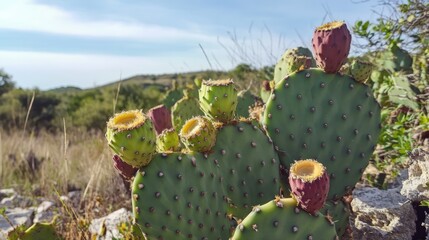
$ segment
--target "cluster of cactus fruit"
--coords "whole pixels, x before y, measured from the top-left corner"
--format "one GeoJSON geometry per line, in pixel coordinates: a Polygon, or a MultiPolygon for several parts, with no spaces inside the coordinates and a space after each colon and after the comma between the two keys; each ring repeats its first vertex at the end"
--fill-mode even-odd
{"type": "Polygon", "coordinates": [[[170,115],[166,106],[159,106],[145,114],[138,110],[123,112],[115,115],[108,121],[106,137],[109,145],[115,153],[115,167],[126,181],[132,182],[132,205],[135,222],[148,239],[336,239],[346,231],[348,224],[348,202],[344,201],[360,178],[374,150],[380,130],[380,108],[368,86],[364,83],[371,69],[367,63],[356,63],[345,73],[338,73],[347,58],[351,40],[350,34],[344,22],[332,22],[317,28],[313,38],[314,60],[309,49],[301,48],[288,50],[275,67],[275,80],[268,84],[269,88],[262,111],[252,115],[245,111],[255,102],[252,96],[243,92],[239,94],[232,80],[202,80],[197,100],[187,95],[173,105],[170,115]]]}

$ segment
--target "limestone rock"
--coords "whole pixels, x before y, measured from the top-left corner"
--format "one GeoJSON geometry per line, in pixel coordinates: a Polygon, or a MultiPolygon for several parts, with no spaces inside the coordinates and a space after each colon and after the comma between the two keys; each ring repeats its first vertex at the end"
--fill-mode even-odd
{"type": "Polygon", "coordinates": [[[55,203],[54,203],[50,201],[43,201],[38,207],[36,210],[36,213],[33,222],[49,222],[53,219],[55,215],[58,215],[55,212],[55,203]]]}
{"type": "Polygon", "coordinates": [[[118,238],[120,239],[124,237],[119,233],[118,229],[118,225],[125,222],[126,223],[131,223],[132,221],[132,213],[124,208],[122,208],[102,218],[92,220],[92,221],[89,227],[89,230],[92,234],[97,236],[97,239],[111,240],[113,238],[118,238]],[[104,236],[100,236],[99,234],[103,224],[105,225],[106,231],[104,236]]]}
{"type": "Polygon", "coordinates": [[[410,160],[411,164],[408,170],[408,178],[402,182],[401,194],[413,202],[429,199],[429,153],[425,151],[420,149],[421,150],[415,150],[411,153],[410,160]]]}
{"type": "Polygon", "coordinates": [[[0,201],[0,207],[13,208],[26,208],[32,206],[32,204],[33,204],[31,199],[21,196],[17,194],[12,195],[12,196],[4,198],[0,201]]]}
{"type": "Polygon", "coordinates": [[[31,209],[13,208],[11,209],[6,209],[6,213],[5,213],[10,223],[6,220],[3,216],[0,216],[0,240],[6,240],[7,238],[7,234],[14,229],[13,228],[10,224],[11,223],[14,227],[21,226],[19,225],[24,225],[28,227],[32,224],[32,218],[35,210],[31,209]]]}
{"type": "Polygon", "coordinates": [[[380,190],[376,188],[366,187],[359,189],[355,189],[353,192],[353,200],[351,204],[353,212],[352,223],[353,238],[363,240],[383,239],[385,240],[411,239],[416,229],[415,222],[417,217],[412,206],[411,202],[399,193],[399,189],[380,190]]]}
{"type": "Polygon", "coordinates": [[[12,195],[17,195],[17,194],[14,189],[10,188],[6,189],[0,189],[0,200],[2,200],[4,198],[14,196],[12,195]]]}

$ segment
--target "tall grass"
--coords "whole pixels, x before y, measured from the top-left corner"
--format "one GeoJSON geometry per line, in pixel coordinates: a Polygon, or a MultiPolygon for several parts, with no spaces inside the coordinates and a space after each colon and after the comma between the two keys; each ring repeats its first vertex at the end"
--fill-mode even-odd
{"type": "Polygon", "coordinates": [[[24,192],[30,193],[36,189],[43,195],[48,195],[56,190],[61,193],[76,189],[86,190],[87,195],[94,194],[106,195],[114,194],[117,189],[122,187],[121,180],[114,171],[111,160],[111,152],[108,148],[104,138],[103,133],[96,131],[87,131],[72,129],[66,129],[62,132],[53,134],[49,132],[43,131],[36,133],[32,132],[22,134],[22,130],[10,131],[5,131],[0,128],[0,188],[11,187],[24,192]]]}

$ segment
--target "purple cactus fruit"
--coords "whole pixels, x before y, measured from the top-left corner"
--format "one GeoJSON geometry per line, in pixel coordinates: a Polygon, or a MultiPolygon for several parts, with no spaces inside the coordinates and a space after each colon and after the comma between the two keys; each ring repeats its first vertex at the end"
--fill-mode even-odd
{"type": "Polygon", "coordinates": [[[157,134],[159,135],[163,130],[172,128],[171,115],[171,114],[168,108],[167,108],[163,105],[159,105],[150,109],[149,110],[147,114],[152,121],[154,125],[157,134]]]}
{"type": "Polygon", "coordinates": [[[323,25],[319,27],[317,27],[313,35],[312,42],[316,60],[318,66],[323,69],[327,73],[334,73],[338,72],[341,67],[346,60],[349,53],[351,42],[351,35],[345,23],[339,21],[335,21],[323,25]]]}
{"type": "Polygon", "coordinates": [[[324,206],[329,190],[329,186],[330,182],[326,169],[322,164],[314,160],[310,159],[296,161],[291,167],[289,174],[289,182],[293,196],[297,201],[300,207],[304,210],[312,214],[314,214],[320,209],[324,206]]]}
{"type": "Polygon", "coordinates": [[[130,182],[135,175],[138,169],[139,168],[135,168],[132,166],[123,161],[118,155],[114,155],[113,157],[114,165],[115,168],[118,172],[124,181],[130,182]]]}

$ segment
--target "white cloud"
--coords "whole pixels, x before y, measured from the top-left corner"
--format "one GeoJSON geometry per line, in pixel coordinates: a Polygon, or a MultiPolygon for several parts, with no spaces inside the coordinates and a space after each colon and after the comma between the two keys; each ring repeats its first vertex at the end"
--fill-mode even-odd
{"type": "MultiPolygon", "coordinates": [[[[118,80],[121,74],[123,78],[141,74],[153,74],[183,72],[196,71],[209,69],[208,65],[202,53],[198,49],[185,55],[177,56],[147,57],[77,54],[70,54],[38,52],[0,51],[0,61],[5,71],[13,76],[13,79],[19,87],[30,88],[37,87],[43,90],[63,86],[75,86],[83,88],[87,88],[101,85],[118,80]]],[[[227,55],[217,55],[220,61],[226,62],[227,55]]]]}
{"type": "Polygon", "coordinates": [[[133,22],[134,23],[105,20],[93,21],[81,19],[70,12],[53,6],[37,3],[32,0],[14,0],[12,1],[0,1],[0,28],[27,31],[32,31],[49,33],[90,37],[97,37],[120,38],[129,39],[167,41],[183,39],[187,40],[191,39],[199,41],[213,41],[214,38],[203,34],[177,28],[133,22]]]}

